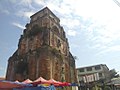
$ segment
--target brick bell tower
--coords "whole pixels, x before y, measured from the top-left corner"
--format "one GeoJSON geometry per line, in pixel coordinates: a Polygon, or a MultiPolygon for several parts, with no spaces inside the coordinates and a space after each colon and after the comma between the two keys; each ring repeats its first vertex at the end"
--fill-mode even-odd
{"type": "Polygon", "coordinates": [[[46,79],[50,79],[52,78],[59,81],[76,82],[76,81],[75,60],[69,50],[68,40],[67,39],[64,30],[62,26],[60,26],[60,22],[59,18],[54,15],[46,6],[45,8],[40,11],[36,13],[30,17],[31,19],[29,24],[26,24],[26,29],[24,29],[23,36],[22,34],[19,40],[18,47],[18,48],[14,54],[10,57],[8,61],[8,65],[6,77],[7,80],[11,80],[13,81],[17,80],[22,81],[29,78],[29,79],[34,80],[41,76],[42,77],[46,79]]]}

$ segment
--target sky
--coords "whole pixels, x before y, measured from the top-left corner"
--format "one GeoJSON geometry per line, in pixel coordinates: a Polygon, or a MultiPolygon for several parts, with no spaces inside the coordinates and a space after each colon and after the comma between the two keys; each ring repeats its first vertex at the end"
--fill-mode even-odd
{"type": "Polygon", "coordinates": [[[30,22],[30,16],[47,6],[60,20],[60,23],[63,27],[66,33],[67,38],[69,43],[70,51],[72,55],[77,57],[76,62],[76,68],[81,67],[94,65],[99,64],[105,64],[107,65],[109,69],[115,69],[119,74],[120,72],[120,20],[120,0],[68,0],[0,0],[0,53],[0,77],[5,77],[7,68],[8,61],[9,57],[13,55],[13,53],[17,50],[20,37],[23,33],[24,28],[25,30],[25,25],[30,22]]]}

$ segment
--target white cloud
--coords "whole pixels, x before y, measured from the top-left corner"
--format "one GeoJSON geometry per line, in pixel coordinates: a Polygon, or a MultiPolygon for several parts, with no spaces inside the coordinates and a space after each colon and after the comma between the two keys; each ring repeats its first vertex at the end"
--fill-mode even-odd
{"type": "Polygon", "coordinates": [[[18,23],[14,22],[11,24],[23,30],[24,28],[25,30],[25,27],[18,23]]]}
{"type": "Polygon", "coordinates": [[[23,10],[19,11],[19,12],[15,14],[21,17],[23,17],[29,19],[31,18],[29,17],[35,13],[36,12],[32,11],[27,12],[29,11],[21,11],[23,10]]]}
{"type": "Polygon", "coordinates": [[[61,22],[62,25],[67,26],[68,29],[67,34],[71,36],[75,36],[78,30],[76,31],[74,31],[76,27],[79,28],[84,31],[84,34],[86,34],[86,40],[88,41],[88,45],[90,42],[94,48],[102,51],[107,50],[105,51],[110,51],[115,50],[115,52],[117,47],[119,51],[119,47],[118,46],[114,46],[114,44],[116,40],[120,40],[120,34],[119,30],[120,30],[119,26],[120,20],[119,15],[120,17],[120,11],[119,13],[120,8],[114,3],[114,1],[106,0],[102,0],[98,1],[94,0],[87,1],[89,0],[75,0],[77,1],[71,0],[65,0],[60,2],[55,0],[55,2],[54,2],[51,0],[46,4],[54,11],[57,11],[62,17],[60,18],[61,22]],[[82,20],[80,19],[76,18],[78,17],[82,17],[82,20]],[[80,21],[86,21],[87,23],[84,23],[80,21]],[[90,23],[87,22],[92,22],[90,23]]]}
{"type": "Polygon", "coordinates": [[[23,6],[28,6],[30,8],[32,7],[31,3],[32,5],[32,0],[21,0],[18,4],[22,5],[23,6]]]}
{"type": "Polygon", "coordinates": [[[115,46],[111,46],[104,49],[97,54],[97,55],[104,54],[110,52],[118,52],[119,51],[120,53],[120,45],[113,45],[115,46]]]}
{"type": "Polygon", "coordinates": [[[62,1],[64,2],[61,2],[57,0],[56,2],[48,2],[46,5],[52,10],[56,11],[60,14],[64,15],[68,15],[72,13],[73,13],[73,11],[71,7],[72,6],[70,6],[64,3],[66,2],[62,1]]]}
{"type": "Polygon", "coordinates": [[[43,0],[34,0],[32,1],[36,3],[36,4],[44,6],[45,5],[45,1],[43,0]]]}
{"type": "Polygon", "coordinates": [[[36,10],[33,6],[33,0],[21,0],[18,4],[17,1],[15,5],[18,10],[19,8],[19,10],[15,12],[15,15],[28,19],[29,19],[31,15],[33,15],[36,11],[36,10]]]}
{"type": "Polygon", "coordinates": [[[26,17],[31,18],[29,17],[35,13],[36,12],[24,12],[23,16],[24,15],[26,17]]]}
{"type": "Polygon", "coordinates": [[[61,21],[61,25],[65,25],[66,26],[70,29],[75,28],[73,27],[79,26],[80,28],[80,21],[76,19],[70,18],[62,18],[60,19],[61,21]]]}
{"type": "Polygon", "coordinates": [[[72,30],[68,30],[67,34],[70,36],[76,36],[77,32],[76,34],[76,31],[72,30]]]}
{"type": "MultiPolygon", "coordinates": [[[[17,13],[20,16],[29,18],[30,16],[36,12],[34,8],[32,8],[32,4],[33,2],[39,6],[39,5],[45,6],[43,7],[47,6],[56,14],[60,16],[61,24],[62,25],[67,27],[67,34],[70,36],[76,36],[79,30],[82,30],[86,36],[86,40],[88,41],[88,46],[90,42],[91,43],[93,47],[90,48],[92,48],[102,50],[106,50],[111,47],[113,47],[114,43],[116,40],[120,40],[120,35],[119,30],[120,30],[119,26],[120,20],[119,15],[120,17],[120,13],[119,11],[120,9],[113,0],[102,0],[98,1],[94,0],[75,0],[77,1],[71,0],[25,0],[27,1],[22,0],[21,4],[31,7],[32,10],[30,11],[26,10],[22,10],[17,13]],[[76,29],[76,28],[81,28],[77,30],[76,29]],[[80,17],[82,18],[77,18],[80,17]]],[[[111,49],[112,50],[116,48],[111,49]]]]}

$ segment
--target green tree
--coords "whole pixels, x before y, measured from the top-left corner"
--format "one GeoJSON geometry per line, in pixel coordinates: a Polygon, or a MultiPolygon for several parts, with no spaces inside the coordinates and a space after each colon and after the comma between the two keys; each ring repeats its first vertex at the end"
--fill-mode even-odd
{"type": "Polygon", "coordinates": [[[110,70],[110,78],[114,78],[119,77],[119,74],[115,71],[117,70],[114,69],[110,70]]]}

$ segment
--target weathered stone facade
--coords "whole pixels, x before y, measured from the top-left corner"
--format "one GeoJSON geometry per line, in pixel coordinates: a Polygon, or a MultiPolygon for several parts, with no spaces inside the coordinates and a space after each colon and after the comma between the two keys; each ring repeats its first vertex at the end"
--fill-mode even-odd
{"type": "Polygon", "coordinates": [[[69,50],[69,47],[68,43],[63,27],[60,26],[60,21],[58,17],[56,17],[47,7],[45,8],[31,16],[31,20],[29,24],[26,25],[26,29],[24,29],[23,36],[22,34],[19,40],[18,47],[18,48],[14,54],[10,57],[8,61],[8,65],[6,77],[7,80],[13,80],[11,81],[17,80],[22,81],[28,78],[32,80],[34,80],[41,76],[46,79],[48,79],[52,78],[59,81],[76,82],[76,81],[75,60],[69,50]]]}

